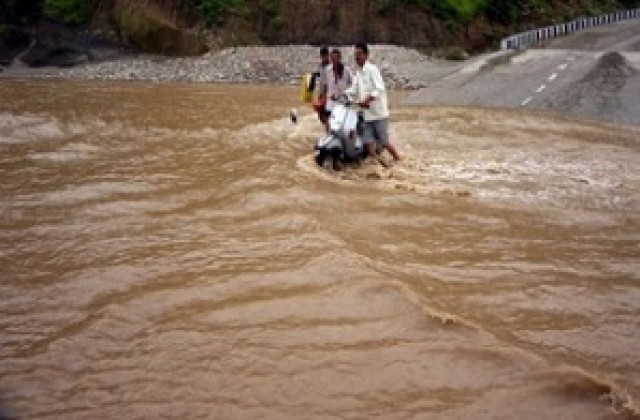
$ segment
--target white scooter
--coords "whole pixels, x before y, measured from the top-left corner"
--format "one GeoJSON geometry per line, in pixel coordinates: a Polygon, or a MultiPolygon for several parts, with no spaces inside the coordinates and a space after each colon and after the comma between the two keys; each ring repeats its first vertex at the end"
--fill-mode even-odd
{"type": "Polygon", "coordinates": [[[343,163],[358,163],[367,156],[367,151],[362,139],[362,125],[363,119],[356,104],[349,99],[347,95],[342,95],[335,99],[334,106],[328,121],[329,131],[318,140],[314,148],[315,154],[315,160],[318,165],[327,169],[341,170],[343,163]]]}

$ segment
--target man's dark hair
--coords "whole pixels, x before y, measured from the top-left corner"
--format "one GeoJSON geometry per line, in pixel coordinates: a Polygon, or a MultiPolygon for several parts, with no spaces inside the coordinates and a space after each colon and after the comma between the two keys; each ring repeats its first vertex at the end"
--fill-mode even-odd
{"type": "Polygon", "coordinates": [[[339,49],[335,48],[331,51],[332,54],[336,54],[341,55],[341,51],[339,49]]]}
{"type": "Polygon", "coordinates": [[[324,46],[323,45],[320,49],[320,55],[329,55],[329,51],[328,47],[324,46]]]}
{"type": "Polygon", "coordinates": [[[355,44],[355,48],[358,49],[362,50],[365,54],[367,54],[369,53],[369,49],[366,43],[362,42],[360,42],[355,44]]]}

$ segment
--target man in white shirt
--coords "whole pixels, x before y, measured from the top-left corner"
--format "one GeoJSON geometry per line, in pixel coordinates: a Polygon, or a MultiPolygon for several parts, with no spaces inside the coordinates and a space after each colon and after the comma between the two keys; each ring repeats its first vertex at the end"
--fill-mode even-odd
{"type": "Polygon", "coordinates": [[[389,114],[387,94],[384,82],[378,68],[368,60],[369,54],[368,45],[359,42],[355,47],[354,55],[357,66],[352,85],[345,93],[350,96],[354,96],[359,105],[364,109],[364,130],[363,141],[367,148],[368,154],[383,165],[388,166],[380,157],[378,150],[386,149],[392,156],[395,161],[399,162],[400,158],[395,148],[389,140],[388,129],[388,122],[389,114]]]}

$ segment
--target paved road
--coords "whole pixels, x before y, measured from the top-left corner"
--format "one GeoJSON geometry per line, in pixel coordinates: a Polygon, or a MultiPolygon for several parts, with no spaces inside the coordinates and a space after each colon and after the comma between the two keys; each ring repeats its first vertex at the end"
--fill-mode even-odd
{"type": "Polygon", "coordinates": [[[464,67],[437,79],[425,80],[428,87],[413,94],[407,99],[407,103],[437,105],[456,105],[526,109],[635,125],[640,125],[640,19],[597,28],[572,36],[556,40],[544,48],[534,48],[519,52],[502,52],[478,58],[464,67]]]}

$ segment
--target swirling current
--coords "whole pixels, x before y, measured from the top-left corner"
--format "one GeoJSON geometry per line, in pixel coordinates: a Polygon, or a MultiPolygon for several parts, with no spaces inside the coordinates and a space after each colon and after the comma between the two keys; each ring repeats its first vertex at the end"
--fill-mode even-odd
{"type": "Polygon", "coordinates": [[[286,116],[298,100],[292,87],[31,81],[0,81],[0,367],[0,419],[189,419],[321,418],[458,419],[637,419],[640,399],[640,130],[505,110],[403,106],[399,94],[392,101],[391,134],[405,160],[387,169],[367,164],[335,174],[315,167],[309,155],[321,128],[308,109],[299,108],[300,122],[293,125],[286,116]]]}

